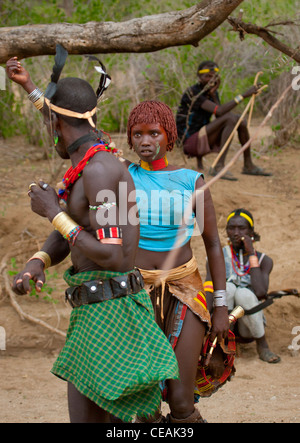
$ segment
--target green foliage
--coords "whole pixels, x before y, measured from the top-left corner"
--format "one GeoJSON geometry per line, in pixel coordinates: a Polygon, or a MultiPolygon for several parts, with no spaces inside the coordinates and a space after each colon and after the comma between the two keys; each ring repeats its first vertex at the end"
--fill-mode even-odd
{"type": "MultiPolygon", "coordinates": [[[[52,292],[56,289],[54,283],[58,276],[57,272],[55,271],[51,274],[47,269],[45,272],[46,277],[46,281],[41,289],[40,293],[36,291],[35,284],[31,279],[29,283],[31,290],[29,296],[37,298],[40,298],[41,296],[44,301],[50,302],[55,304],[59,301],[51,297],[52,292]]],[[[10,261],[10,268],[7,272],[8,275],[13,277],[18,274],[17,265],[17,261],[15,257],[12,257],[10,261]]]]}
{"type": "MultiPolygon", "coordinates": [[[[200,42],[198,47],[186,46],[169,48],[161,51],[144,54],[103,54],[99,56],[112,77],[112,83],[99,106],[98,127],[107,132],[125,132],[128,113],[136,103],[142,100],[155,98],[166,102],[175,113],[182,93],[188,86],[196,82],[196,68],[202,60],[213,59],[219,64],[221,71],[221,79],[220,94],[223,102],[230,100],[238,93],[244,92],[251,86],[258,71],[263,71],[260,81],[269,85],[269,89],[256,100],[255,112],[266,113],[281,91],[282,76],[289,74],[294,63],[290,58],[272,48],[257,36],[246,35],[244,41],[240,41],[238,33],[232,31],[229,23],[225,22],[200,42]]],[[[62,0],[21,1],[15,2],[3,0],[0,9],[1,22],[8,26],[16,26],[27,24],[53,23],[67,21],[71,23],[85,23],[91,21],[123,21],[134,18],[188,8],[194,5],[195,1],[170,0],[163,2],[156,0],[74,0],[71,14],[64,10],[62,0]]],[[[0,135],[7,138],[14,134],[23,134],[33,143],[45,146],[49,143],[40,116],[28,101],[25,94],[18,86],[9,84],[6,91],[0,91],[0,135]]],[[[240,5],[243,10],[243,20],[264,26],[272,22],[281,22],[288,18],[294,20],[297,9],[294,0],[247,0],[240,5]]],[[[99,79],[92,63],[82,56],[69,56],[62,76],[77,76],[89,80],[96,90],[99,79]]],[[[40,57],[24,60],[25,66],[29,71],[35,83],[42,89],[46,88],[53,65],[53,57],[40,57]]],[[[297,27],[278,26],[269,28],[283,34],[277,37],[292,47],[297,47],[299,39],[299,31],[297,27]]],[[[293,94],[288,106],[295,116],[299,110],[299,100],[293,94]]],[[[241,111],[244,104],[238,106],[241,111]]],[[[287,112],[281,118],[287,118],[287,112]]],[[[238,11],[231,13],[236,16],[238,11]]],[[[280,122],[274,121],[275,126],[280,122]]]]}
{"type": "Polygon", "coordinates": [[[192,6],[196,2],[190,1],[180,2],[177,0],[171,0],[163,2],[148,0],[141,0],[137,2],[136,0],[115,0],[111,1],[95,0],[86,1],[78,0],[74,0],[74,12],[68,21],[75,23],[85,23],[91,21],[122,21],[134,18],[163,13],[192,6]]]}
{"type": "Polygon", "coordinates": [[[16,2],[12,2],[11,0],[3,0],[1,7],[1,23],[7,26],[18,26],[32,24],[38,24],[57,23],[66,20],[65,12],[61,7],[61,2],[56,0],[49,0],[51,1],[44,0],[34,1],[20,0],[16,2]]]}

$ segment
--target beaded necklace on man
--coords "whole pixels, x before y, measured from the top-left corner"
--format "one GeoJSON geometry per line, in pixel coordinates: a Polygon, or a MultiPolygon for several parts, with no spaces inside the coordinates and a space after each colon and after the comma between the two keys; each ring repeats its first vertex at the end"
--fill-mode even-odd
{"type": "Polygon", "coordinates": [[[83,158],[77,165],[74,169],[72,166],[67,170],[62,180],[61,186],[58,191],[58,197],[66,202],[71,188],[75,182],[79,179],[85,167],[88,163],[91,158],[98,152],[103,151],[109,152],[115,155],[119,153],[119,150],[101,141],[101,143],[94,145],[90,148],[88,150],[83,158]]]}
{"type": "Polygon", "coordinates": [[[242,269],[242,266],[240,261],[237,255],[232,246],[231,244],[230,246],[231,250],[231,254],[232,266],[235,273],[240,277],[242,277],[250,273],[250,265],[248,261],[248,264],[244,265],[243,266],[244,273],[239,273],[238,270],[242,269]]]}

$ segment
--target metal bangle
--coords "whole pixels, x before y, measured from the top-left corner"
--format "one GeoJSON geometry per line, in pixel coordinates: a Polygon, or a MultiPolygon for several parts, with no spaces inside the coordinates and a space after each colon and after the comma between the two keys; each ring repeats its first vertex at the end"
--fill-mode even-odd
{"type": "Polygon", "coordinates": [[[67,239],[69,238],[69,234],[75,229],[79,227],[77,223],[74,222],[70,216],[63,211],[61,211],[53,218],[52,223],[52,224],[56,230],[57,229],[63,237],[67,239]]]}
{"type": "Polygon", "coordinates": [[[43,108],[44,104],[44,96],[42,95],[39,99],[34,102],[33,103],[34,106],[39,110],[43,108]]]}
{"type": "Polygon", "coordinates": [[[234,99],[234,100],[236,103],[237,104],[238,104],[244,100],[244,97],[240,94],[238,94],[234,99]]]}
{"type": "Polygon", "coordinates": [[[213,307],[228,306],[227,299],[227,295],[226,290],[215,290],[213,294],[213,307]]]}
{"type": "Polygon", "coordinates": [[[36,102],[39,98],[43,96],[43,92],[38,88],[34,89],[29,95],[28,93],[28,98],[32,103],[36,102]]]}
{"type": "Polygon", "coordinates": [[[27,263],[32,260],[37,259],[41,260],[44,264],[44,269],[46,269],[50,267],[51,265],[51,258],[49,254],[43,251],[37,251],[27,262],[27,263]]]}

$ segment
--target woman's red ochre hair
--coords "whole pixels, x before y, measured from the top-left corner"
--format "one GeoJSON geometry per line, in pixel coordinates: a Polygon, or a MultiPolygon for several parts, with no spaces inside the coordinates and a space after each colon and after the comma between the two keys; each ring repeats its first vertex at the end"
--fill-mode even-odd
{"type": "Polygon", "coordinates": [[[130,113],[127,125],[127,133],[128,143],[131,149],[133,147],[131,137],[131,130],[134,125],[143,123],[147,124],[158,123],[165,129],[168,139],[167,151],[171,151],[173,149],[175,142],[177,138],[177,132],[176,123],[172,112],[170,108],[165,104],[161,102],[157,101],[145,101],[138,104],[130,113]]]}

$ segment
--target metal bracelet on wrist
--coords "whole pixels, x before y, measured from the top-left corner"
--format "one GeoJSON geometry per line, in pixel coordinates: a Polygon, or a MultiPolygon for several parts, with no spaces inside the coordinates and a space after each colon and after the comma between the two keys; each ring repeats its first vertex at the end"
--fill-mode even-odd
{"type": "Polygon", "coordinates": [[[39,98],[43,96],[43,92],[38,88],[34,89],[29,95],[28,93],[28,99],[33,103],[35,103],[39,98]]]}
{"type": "Polygon", "coordinates": [[[215,307],[228,306],[227,301],[227,295],[226,290],[215,290],[213,294],[213,307],[215,307]]]}

